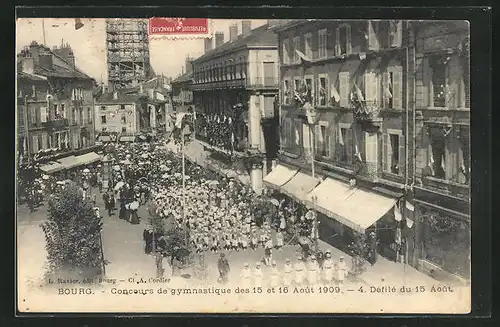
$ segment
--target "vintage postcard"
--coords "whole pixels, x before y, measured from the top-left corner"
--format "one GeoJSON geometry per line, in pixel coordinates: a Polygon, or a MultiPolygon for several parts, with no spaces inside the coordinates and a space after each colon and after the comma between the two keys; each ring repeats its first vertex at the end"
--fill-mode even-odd
{"type": "Polygon", "coordinates": [[[440,21],[303,19],[291,20],[184,18],[117,19],[59,18],[18,18],[16,22],[17,242],[17,306],[20,312],[227,313],[467,313],[471,310],[470,279],[470,110],[469,25],[467,21],[440,21]]]}

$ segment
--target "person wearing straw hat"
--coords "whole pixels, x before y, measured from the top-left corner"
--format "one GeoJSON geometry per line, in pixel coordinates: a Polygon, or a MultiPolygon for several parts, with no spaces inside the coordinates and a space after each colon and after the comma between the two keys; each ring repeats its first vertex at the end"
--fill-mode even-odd
{"type": "Polygon", "coordinates": [[[298,256],[297,261],[295,264],[294,268],[295,272],[295,284],[299,286],[303,284],[304,283],[305,273],[306,268],[304,263],[303,260],[302,256],[298,256]]]}
{"type": "Polygon", "coordinates": [[[308,264],[307,269],[307,280],[309,285],[314,286],[317,284],[318,278],[319,267],[315,255],[312,255],[308,264]]]}
{"type": "Polygon", "coordinates": [[[344,260],[344,256],[341,256],[337,265],[337,279],[340,284],[343,284],[344,280],[347,276],[348,272],[348,270],[346,262],[344,260]]]}
{"type": "Polygon", "coordinates": [[[280,282],[280,273],[276,263],[277,262],[273,260],[271,264],[271,272],[270,285],[271,287],[275,287],[279,286],[280,282]]]}
{"type": "Polygon", "coordinates": [[[325,256],[322,267],[322,273],[321,275],[323,283],[327,284],[331,284],[332,281],[334,277],[334,263],[332,257],[331,259],[331,254],[330,250],[325,251],[325,256]]]}
{"type": "Polygon", "coordinates": [[[263,285],[263,273],[261,267],[260,262],[257,262],[253,273],[254,280],[254,284],[257,288],[258,287],[263,285]]]}
{"type": "Polygon", "coordinates": [[[244,263],[244,268],[243,268],[241,273],[242,285],[244,287],[250,287],[252,283],[252,272],[248,263],[244,263]]]}
{"type": "Polygon", "coordinates": [[[291,285],[293,281],[293,276],[294,268],[292,267],[290,259],[286,258],[285,260],[285,264],[283,270],[284,275],[283,276],[283,280],[284,286],[291,286],[291,285]]]}

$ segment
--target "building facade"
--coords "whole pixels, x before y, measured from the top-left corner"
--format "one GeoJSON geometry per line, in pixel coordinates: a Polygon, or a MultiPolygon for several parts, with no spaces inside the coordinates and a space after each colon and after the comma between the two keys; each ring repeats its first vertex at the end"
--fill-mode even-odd
{"type": "Polygon", "coordinates": [[[28,47],[24,48],[18,56],[18,74],[17,78],[18,106],[18,122],[22,118],[24,126],[24,138],[21,144],[23,151],[31,157],[36,156],[38,158],[51,149],[52,153],[85,149],[94,145],[93,92],[95,85],[95,81],[76,67],[74,54],[68,44],[50,49],[33,41],[28,47]]]}
{"type": "MultiPolygon", "coordinates": [[[[455,29],[455,36],[443,36],[440,42],[436,37],[439,33],[447,35],[438,24],[375,20],[353,21],[323,20],[296,20],[275,29],[279,36],[280,72],[280,123],[281,143],[278,168],[265,178],[266,184],[317,210],[320,223],[319,233],[321,238],[337,246],[350,241],[352,234],[374,232],[377,236],[379,254],[392,259],[403,254],[409,264],[424,270],[424,244],[419,203],[428,202],[433,209],[437,202],[454,202],[457,190],[441,186],[431,192],[440,192],[439,196],[430,193],[431,183],[447,185],[445,180],[423,174],[427,162],[433,162],[433,173],[443,161],[429,158],[430,148],[430,137],[422,134],[428,124],[440,119],[453,125],[468,126],[468,109],[446,109],[441,99],[441,108],[430,108],[429,101],[442,92],[452,92],[464,107],[467,98],[465,94],[466,84],[460,84],[458,69],[454,66],[445,72],[450,79],[436,79],[434,85],[422,50],[425,37],[434,37],[428,44],[440,45],[447,54],[446,42],[456,42],[468,33],[463,29],[455,29]],[[401,238],[406,249],[401,253],[401,238]],[[445,85],[445,90],[434,87],[445,85]]],[[[453,170],[438,176],[454,176],[459,166],[448,160],[446,164],[453,170]]],[[[447,158],[464,156],[454,154],[459,146],[449,144],[447,158]]],[[[464,195],[461,206],[468,209],[468,195],[464,195]]],[[[458,59],[448,59],[453,64],[458,59]]]]}
{"type": "Polygon", "coordinates": [[[108,82],[113,89],[132,87],[148,80],[154,75],[151,70],[150,63],[148,29],[148,25],[147,20],[141,19],[108,19],[106,22],[106,39],[107,51],[108,73],[108,82]]]}
{"type": "Polygon", "coordinates": [[[210,148],[242,157],[250,172],[253,188],[257,192],[261,192],[263,171],[267,169],[276,152],[275,145],[278,144],[276,132],[278,126],[275,99],[278,89],[278,62],[277,37],[267,24],[233,38],[234,40],[221,44],[221,33],[216,33],[216,47],[193,61],[193,97],[196,113],[196,138],[208,144],[210,148]]]}
{"type": "Polygon", "coordinates": [[[95,113],[96,121],[95,126],[98,136],[98,140],[102,141],[125,140],[124,138],[130,138],[130,141],[135,140],[135,136],[140,133],[140,125],[139,100],[137,95],[128,95],[117,91],[105,93],[95,101],[95,113]]]}

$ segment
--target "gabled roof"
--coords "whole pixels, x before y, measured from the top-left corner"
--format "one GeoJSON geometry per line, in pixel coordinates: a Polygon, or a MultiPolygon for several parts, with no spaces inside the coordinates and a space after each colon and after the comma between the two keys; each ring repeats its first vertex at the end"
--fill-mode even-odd
{"type": "Polygon", "coordinates": [[[30,74],[23,72],[18,72],[17,77],[21,79],[28,79],[32,81],[47,81],[47,78],[44,76],[34,74],[30,74]]]}
{"type": "Polygon", "coordinates": [[[268,23],[252,30],[248,35],[241,37],[234,41],[230,41],[223,44],[210,51],[198,58],[193,61],[193,63],[198,63],[218,56],[223,53],[227,53],[243,48],[254,46],[277,46],[278,42],[277,35],[270,29],[268,23]]]}
{"type": "Polygon", "coordinates": [[[114,99],[113,94],[113,92],[103,93],[97,100],[96,98],[96,103],[109,103],[124,104],[128,104],[135,103],[138,101],[139,97],[138,95],[130,94],[126,94],[119,92],[117,92],[117,99],[114,99]]]}
{"type": "Polygon", "coordinates": [[[34,70],[36,74],[49,77],[69,78],[90,79],[94,79],[89,76],[75,68],[74,70],[65,68],[57,65],[53,65],[51,69],[37,65],[34,70]]]}

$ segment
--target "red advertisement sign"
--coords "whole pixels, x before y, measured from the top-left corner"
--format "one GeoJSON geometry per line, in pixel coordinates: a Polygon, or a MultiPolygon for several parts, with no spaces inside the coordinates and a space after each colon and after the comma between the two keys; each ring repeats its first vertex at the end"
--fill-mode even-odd
{"type": "Polygon", "coordinates": [[[149,35],[162,35],[185,34],[205,34],[209,33],[209,22],[208,18],[160,18],[156,17],[154,18],[150,18],[149,23],[149,35]]]}

